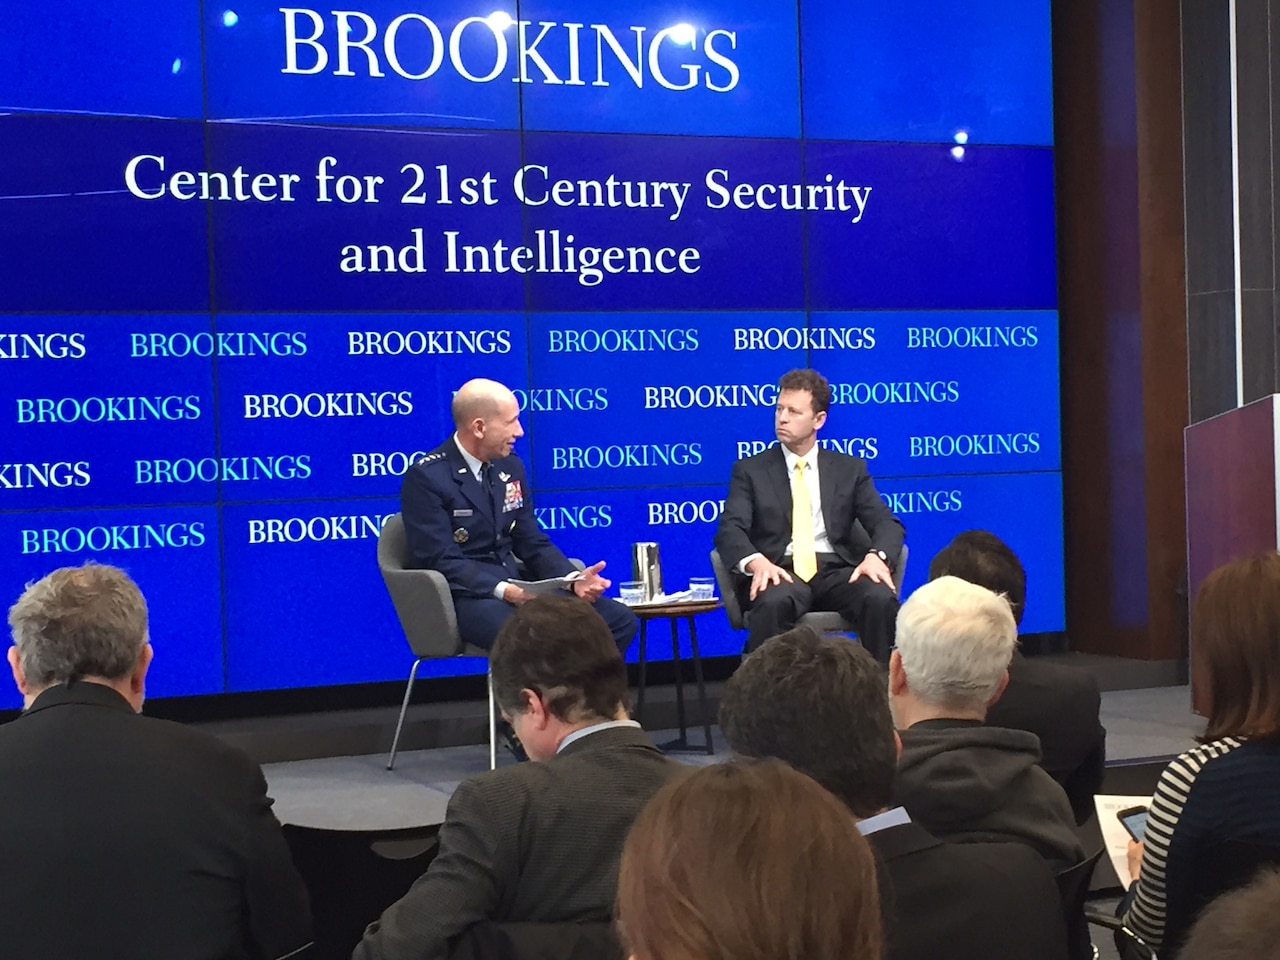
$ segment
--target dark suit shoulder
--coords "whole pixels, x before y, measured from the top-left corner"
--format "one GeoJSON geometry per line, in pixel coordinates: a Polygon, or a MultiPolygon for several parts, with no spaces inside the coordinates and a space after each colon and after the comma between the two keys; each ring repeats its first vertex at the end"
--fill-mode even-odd
{"type": "Polygon", "coordinates": [[[1086,750],[1099,728],[1100,693],[1096,679],[1086,670],[1070,665],[1017,655],[1010,664],[1008,685],[1002,696],[988,711],[987,725],[1034,731],[1044,742],[1046,735],[1083,739],[1080,750],[1086,750]]]}
{"type": "Polygon", "coordinates": [[[451,437],[415,461],[410,467],[409,471],[435,472],[447,468],[453,458],[462,459],[456,445],[451,437]]]}
{"type": "Polygon", "coordinates": [[[609,791],[626,785],[611,782],[613,773],[620,769],[646,780],[651,774],[660,779],[677,774],[687,768],[662,754],[641,730],[633,728],[618,728],[595,733],[576,744],[577,749],[559,754],[547,761],[515,764],[477,775],[463,782],[455,793],[499,803],[520,805],[568,786],[574,789],[598,780],[600,789],[609,791]]]}
{"type": "Polygon", "coordinates": [[[735,460],[732,468],[734,472],[753,473],[766,470],[771,466],[776,466],[784,461],[781,445],[774,445],[754,455],[735,460]]]}
{"type": "Polygon", "coordinates": [[[855,475],[867,473],[867,468],[864,460],[856,456],[820,447],[818,456],[819,470],[826,468],[833,468],[850,472],[855,475]]]}
{"type": "Polygon", "coordinates": [[[200,755],[203,762],[217,762],[241,772],[260,770],[259,766],[242,750],[207,732],[172,721],[153,717],[139,716],[138,720],[145,724],[144,728],[159,740],[169,741],[194,755],[200,755]]]}

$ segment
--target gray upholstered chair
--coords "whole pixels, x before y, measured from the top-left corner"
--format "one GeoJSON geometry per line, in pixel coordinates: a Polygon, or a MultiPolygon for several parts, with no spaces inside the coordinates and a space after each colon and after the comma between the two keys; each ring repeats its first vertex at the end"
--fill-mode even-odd
{"type": "MultiPolygon", "coordinates": [[[[717,550],[712,549],[710,556],[711,563],[730,626],[736,630],[747,629],[747,617],[742,608],[736,588],[735,575],[724,563],[717,550]]],[[[824,633],[855,633],[853,626],[849,624],[836,612],[816,611],[803,615],[798,625],[810,626],[824,633]]],[[[898,557],[889,564],[894,578],[895,591],[900,593],[904,577],[909,551],[905,543],[898,557]]]]}
{"type": "MultiPolygon", "coordinates": [[[[388,771],[393,768],[398,745],[418,668],[424,660],[460,656],[488,656],[484,649],[463,644],[458,629],[456,613],[448,584],[443,574],[432,570],[415,569],[411,567],[402,518],[398,512],[386,521],[380,533],[377,549],[378,564],[406,638],[415,659],[410,671],[387,765],[388,771]]],[[[496,728],[497,714],[490,675],[489,680],[489,769],[496,768],[497,740],[496,728]]]]}

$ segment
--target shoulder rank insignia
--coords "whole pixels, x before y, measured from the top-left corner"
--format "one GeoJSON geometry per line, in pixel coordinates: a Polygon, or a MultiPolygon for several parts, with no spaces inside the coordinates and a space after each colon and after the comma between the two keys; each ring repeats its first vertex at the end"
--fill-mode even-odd
{"type": "Polygon", "coordinates": [[[417,461],[416,465],[421,466],[445,458],[446,454],[442,453],[432,453],[424,456],[417,461]]]}
{"type": "Polygon", "coordinates": [[[469,532],[464,528],[460,527],[453,530],[453,538],[455,542],[461,544],[466,543],[469,539],[469,532]]]}

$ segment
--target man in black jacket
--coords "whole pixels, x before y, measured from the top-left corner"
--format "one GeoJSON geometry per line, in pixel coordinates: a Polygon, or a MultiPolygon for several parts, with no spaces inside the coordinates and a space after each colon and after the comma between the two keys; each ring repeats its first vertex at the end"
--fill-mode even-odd
{"type": "Polygon", "coordinates": [[[826,422],[831,396],[828,380],[812,369],[788,371],[779,381],[774,426],[780,445],[735,463],[714,543],[725,565],[740,575],[739,591],[748,617],[747,653],[772,636],[791,628],[809,610],[836,611],[856,628],[861,642],[882,662],[888,662],[898,602],[889,565],[898,559],[906,531],[880,497],[862,459],[820,448],[815,437],[826,422]]]}
{"type": "Polygon", "coordinates": [[[266,960],[303,955],[311,937],[307,895],[271,809],[262,772],[248,757],[209,735],[171,722],[139,716],[150,658],[146,604],[136,584],[120,569],[93,563],[57,570],[27,588],[8,613],[13,642],[7,657],[25,706],[22,716],[0,728],[0,918],[5,956],[27,960],[166,960],[183,957],[266,960]]]}
{"type": "MultiPolygon", "coordinates": [[[[986,725],[1027,731],[1039,737],[1041,753],[1040,764],[1067,792],[1077,824],[1082,824],[1094,813],[1094,795],[1100,790],[1105,769],[1105,730],[1100,721],[1100,694],[1097,682],[1087,670],[1038,658],[1027,658],[1016,648],[1008,669],[1009,681],[999,700],[987,710],[986,725]]],[[[1002,595],[1009,601],[1016,623],[1020,625],[1025,608],[1026,576],[1022,563],[1010,547],[993,534],[981,529],[961,532],[931,560],[929,580],[946,575],[958,577],[1002,595]]]]}
{"type": "Polygon", "coordinates": [[[808,628],[798,628],[770,640],[749,656],[727,683],[720,704],[720,724],[731,749],[746,757],[776,757],[818,781],[848,805],[879,859],[888,960],[988,960],[1065,960],[1066,936],[1057,889],[1044,862],[1023,845],[1000,843],[951,844],[940,842],[891,801],[898,745],[887,702],[883,672],[866,651],[840,637],[823,637],[808,628]]]}

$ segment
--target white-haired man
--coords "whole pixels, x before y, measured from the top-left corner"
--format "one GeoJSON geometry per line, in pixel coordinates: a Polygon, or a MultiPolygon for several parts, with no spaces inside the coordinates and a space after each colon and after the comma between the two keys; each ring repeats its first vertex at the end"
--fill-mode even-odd
{"type": "Polygon", "coordinates": [[[1040,750],[1038,738],[1029,732],[984,726],[987,710],[1003,693],[1016,640],[1016,624],[1008,601],[991,591],[952,576],[943,576],[919,588],[900,608],[897,623],[897,648],[890,658],[889,703],[903,743],[894,798],[909,811],[913,819],[940,838],[956,842],[1020,841],[1032,846],[1054,866],[1067,866],[1083,859],[1083,847],[1074,830],[1074,816],[1064,790],[1038,765],[1040,750]]]}

